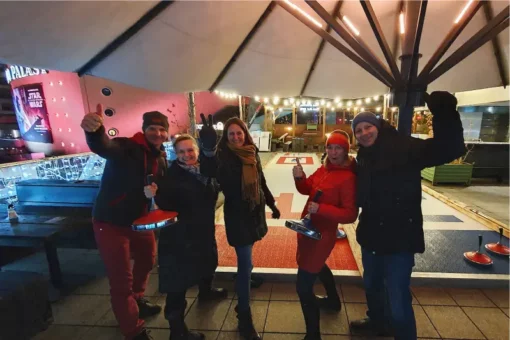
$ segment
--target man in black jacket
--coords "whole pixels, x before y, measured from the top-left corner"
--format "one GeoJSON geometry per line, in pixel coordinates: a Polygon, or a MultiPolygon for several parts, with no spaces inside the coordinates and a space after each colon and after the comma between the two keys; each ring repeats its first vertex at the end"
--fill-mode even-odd
{"type": "Polygon", "coordinates": [[[91,151],[106,159],[106,163],[99,192],[93,210],[93,226],[97,245],[106,268],[110,286],[112,308],[121,330],[126,339],[146,340],[150,338],[144,326],[143,318],[160,313],[161,307],[150,303],[143,298],[149,275],[154,265],[156,250],[154,231],[134,231],[130,228],[134,220],[146,214],[150,207],[150,201],[145,198],[144,191],[147,175],[152,174],[157,179],[163,176],[167,168],[166,155],[162,144],[167,140],[169,126],[167,117],[158,111],[148,112],[143,115],[143,133],[139,132],[130,138],[119,138],[109,139],[103,126],[102,105],[97,105],[97,112],[88,113],[83,119],[81,125],[85,132],[87,143],[91,151]],[[131,255],[135,261],[132,269],[130,263],[131,255]]]}
{"type": "Polygon", "coordinates": [[[430,96],[425,93],[425,100],[433,116],[433,129],[434,137],[424,140],[399,134],[390,124],[369,112],[362,112],[355,117],[352,124],[354,134],[360,146],[358,154],[357,195],[358,206],[362,208],[356,233],[358,242],[362,249],[362,261],[364,269],[364,281],[368,310],[366,319],[351,322],[352,330],[367,330],[382,335],[394,333],[395,339],[416,340],[416,325],[412,305],[412,296],[410,290],[410,283],[415,253],[423,253],[425,249],[421,203],[422,197],[420,173],[422,169],[451,162],[465,153],[463,130],[459,114],[456,110],[457,99],[448,92],[433,92],[430,96]]]}

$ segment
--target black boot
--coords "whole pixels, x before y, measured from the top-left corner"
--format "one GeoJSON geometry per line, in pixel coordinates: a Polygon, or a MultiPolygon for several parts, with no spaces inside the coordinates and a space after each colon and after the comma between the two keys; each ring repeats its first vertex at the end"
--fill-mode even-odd
{"type": "Polygon", "coordinates": [[[305,340],[321,340],[320,327],[320,311],[319,307],[315,301],[307,303],[305,302],[301,302],[301,305],[306,326],[306,333],[305,340]]]}
{"type": "Polygon", "coordinates": [[[204,289],[200,288],[198,296],[199,301],[207,301],[211,300],[224,299],[228,297],[228,290],[224,288],[206,288],[204,289]]]}
{"type": "Polygon", "coordinates": [[[171,331],[169,340],[201,340],[205,339],[205,335],[202,333],[190,331],[185,323],[184,318],[187,302],[185,301],[182,307],[178,309],[169,311],[167,310],[165,311],[166,315],[165,316],[169,323],[170,331],[171,331]]]}
{"type": "Polygon", "coordinates": [[[336,298],[332,298],[326,295],[327,296],[316,295],[316,299],[318,304],[321,309],[337,312],[341,312],[341,304],[340,300],[338,296],[336,298]]]}
{"type": "Polygon", "coordinates": [[[252,318],[251,309],[249,308],[245,311],[239,311],[237,305],[234,310],[237,314],[238,322],[238,329],[242,337],[246,340],[259,340],[262,338],[255,329],[252,318]]]}
{"type": "Polygon", "coordinates": [[[357,332],[369,333],[375,336],[393,336],[392,332],[389,327],[383,325],[375,322],[368,317],[360,320],[355,320],[350,322],[350,327],[352,331],[357,332]]]}
{"type": "Polygon", "coordinates": [[[153,340],[153,338],[149,335],[149,331],[148,330],[144,328],[140,333],[133,338],[133,340],[153,340]]]}
{"type": "Polygon", "coordinates": [[[327,265],[324,265],[319,273],[319,278],[323,285],[326,291],[326,296],[316,296],[317,302],[320,308],[328,310],[337,312],[341,311],[341,305],[340,298],[337,291],[335,282],[334,277],[330,269],[327,265]]]}
{"type": "Polygon", "coordinates": [[[156,315],[160,313],[162,309],[162,307],[158,305],[150,303],[149,301],[144,298],[139,298],[141,299],[136,300],[138,306],[139,312],[139,318],[142,319],[148,318],[148,317],[156,315]]]}
{"type": "Polygon", "coordinates": [[[206,301],[210,300],[223,299],[227,298],[228,294],[227,290],[223,288],[212,288],[213,276],[203,278],[199,284],[199,290],[198,299],[201,301],[206,301]]]}

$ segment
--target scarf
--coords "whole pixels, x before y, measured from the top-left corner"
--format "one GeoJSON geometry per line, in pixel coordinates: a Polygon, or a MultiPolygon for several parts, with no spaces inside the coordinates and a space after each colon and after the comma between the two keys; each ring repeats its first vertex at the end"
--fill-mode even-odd
{"type": "Polygon", "coordinates": [[[240,147],[227,143],[230,150],[235,153],[242,163],[242,198],[250,203],[250,209],[253,209],[256,205],[260,204],[260,190],[256,154],[256,147],[253,145],[245,145],[240,147]]]}
{"type": "Polygon", "coordinates": [[[177,160],[177,163],[181,168],[195,176],[195,178],[203,184],[206,185],[208,180],[208,177],[204,176],[200,173],[200,165],[198,162],[194,165],[188,165],[177,160]]]}

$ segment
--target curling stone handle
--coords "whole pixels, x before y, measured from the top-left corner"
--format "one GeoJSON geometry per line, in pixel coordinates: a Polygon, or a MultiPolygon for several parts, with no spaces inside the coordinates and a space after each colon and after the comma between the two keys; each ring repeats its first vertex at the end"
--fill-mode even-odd
{"type": "Polygon", "coordinates": [[[503,229],[501,226],[499,229],[499,237],[500,235],[499,239],[499,243],[501,243],[503,234],[503,229]]]}
{"type": "Polygon", "coordinates": [[[315,194],[313,198],[313,202],[317,203],[323,192],[320,190],[318,190],[315,194]]]}
{"type": "Polygon", "coordinates": [[[478,252],[480,252],[482,243],[483,241],[483,236],[480,234],[478,237],[479,243],[479,247],[478,252]]]}
{"type": "Polygon", "coordinates": [[[151,185],[154,181],[154,176],[153,174],[149,174],[146,179],[147,181],[147,185],[151,185]]]}

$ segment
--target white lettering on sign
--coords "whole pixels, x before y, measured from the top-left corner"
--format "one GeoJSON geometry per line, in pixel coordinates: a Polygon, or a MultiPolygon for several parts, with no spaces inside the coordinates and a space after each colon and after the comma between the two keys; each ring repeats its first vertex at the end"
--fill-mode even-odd
{"type": "Polygon", "coordinates": [[[8,83],[9,83],[13,80],[22,78],[30,76],[32,76],[49,73],[49,70],[35,68],[27,67],[16,65],[9,65],[5,70],[5,75],[7,82],[8,83]]]}

